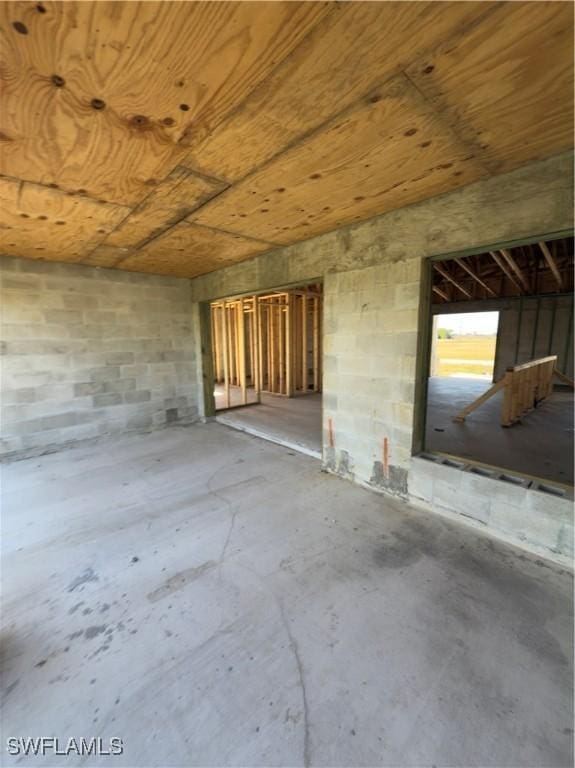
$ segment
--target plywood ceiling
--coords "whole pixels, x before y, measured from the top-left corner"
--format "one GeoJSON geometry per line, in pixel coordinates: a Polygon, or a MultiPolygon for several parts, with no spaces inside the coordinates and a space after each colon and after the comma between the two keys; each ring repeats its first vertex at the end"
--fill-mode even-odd
{"type": "Polygon", "coordinates": [[[436,195],[570,148],[573,143],[573,4],[560,2],[353,2],[4,2],[0,4],[0,75],[3,83],[0,110],[0,253],[186,277],[199,275],[269,250],[436,195]]]}

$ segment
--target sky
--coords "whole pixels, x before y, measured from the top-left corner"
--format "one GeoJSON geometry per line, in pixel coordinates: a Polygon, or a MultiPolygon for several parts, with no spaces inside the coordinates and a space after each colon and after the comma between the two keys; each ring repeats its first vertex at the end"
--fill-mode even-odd
{"type": "Polygon", "coordinates": [[[483,334],[497,334],[499,312],[475,312],[473,313],[439,315],[437,319],[437,328],[446,328],[458,334],[468,334],[472,333],[483,334]]]}

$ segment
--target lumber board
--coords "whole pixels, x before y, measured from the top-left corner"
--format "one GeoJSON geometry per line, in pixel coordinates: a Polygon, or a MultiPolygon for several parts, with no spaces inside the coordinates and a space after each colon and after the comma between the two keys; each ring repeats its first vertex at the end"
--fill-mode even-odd
{"type": "Polygon", "coordinates": [[[461,410],[452,420],[456,422],[463,422],[468,415],[478,408],[498,392],[504,387],[504,380],[503,379],[494,384],[484,393],[470,404],[461,410]]]}
{"type": "Polygon", "coordinates": [[[502,378],[491,386],[486,392],[458,412],[452,421],[460,423],[464,422],[467,416],[478,408],[498,392],[503,390],[503,401],[501,413],[501,426],[508,427],[519,421],[536,407],[543,400],[552,394],[553,388],[552,380],[556,372],[555,366],[557,361],[557,356],[548,356],[508,368],[502,378]]]}
{"type": "Polygon", "coordinates": [[[575,389],[575,382],[567,376],[555,368],[552,374],[557,377],[561,382],[575,389]]]}

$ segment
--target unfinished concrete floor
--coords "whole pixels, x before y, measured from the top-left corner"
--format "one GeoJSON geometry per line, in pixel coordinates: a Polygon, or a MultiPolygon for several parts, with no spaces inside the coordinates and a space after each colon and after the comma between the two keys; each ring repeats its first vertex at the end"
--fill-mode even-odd
{"type": "Polygon", "coordinates": [[[317,393],[295,396],[290,398],[262,393],[260,404],[226,411],[216,417],[219,422],[309,454],[320,459],[322,448],[322,395],[317,393]]]}
{"type": "MultiPolygon", "coordinates": [[[[572,579],[567,572],[458,526],[321,472],[316,460],[214,423],[116,439],[7,465],[3,470],[4,736],[122,737],[126,752],[120,758],[65,758],[65,765],[168,766],[571,766],[573,757],[572,634],[572,579]]],[[[63,765],[61,757],[21,760],[20,765],[63,765]]]]}
{"type": "Polygon", "coordinates": [[[558,390],[521,422],[509,428],[500,427],[500,420],[503,392],[498,393],[466,418],[463,424],[451,421],[456,413],[482,394],[491,386],[491,382],[468,378],[450,377],[431,377],[429,381],[426,429],[426,450],[443,452],[573,486],[574,476],[574,425],[573,392],[565,389],[558,390]]]}

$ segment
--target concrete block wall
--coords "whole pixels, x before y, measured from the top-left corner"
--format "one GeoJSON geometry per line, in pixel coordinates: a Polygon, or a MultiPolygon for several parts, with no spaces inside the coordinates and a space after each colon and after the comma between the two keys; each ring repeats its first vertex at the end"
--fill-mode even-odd
{"type": "Polygon", "coordinates": [[[418,314],[421,259],[411,259],[390,264],[326,276],[324,286],[324,379],[323,415],[325,440],[324,461],[328,469],[356,480],[403,496],[407,495],[407,478],[411,455],[418,314]]]}
{"type": "Polygon", "coordinates": [[[464,517],[476,527],[486,529],[500,538],[556,560],[566,565],[572,565],[574,550],[574,527],[572,494],[565,492],[564,497],[559,496],[560,491],[542,484],[507,475],[505,481],[498,479],[496,473],[476,474],[461,467],[454,466],[413,456],[409,476],[409,493],[410,499],[449,517],[464,517]]]}
{"type": "Polygon", "coordinates": [[[260,291],[321,279],[324,285],[323,463],[326,469],[361,484],[415,500],[444,513],[448,507],[454,515],[477,511],[477,524],[521,546],[536,547],[536,538],[549,557],[569,557],[570,548],[567,518],[571,513],[571,502],[565,499],[548,500],[539,492],[528,495],[533,524],[528,533],[519,522],[521,503],[513,523],[512,515],[502,521],[503,501],[487,509],[484,496],[492,490],[473,483],[467,495],[459,497],[460,469],[444,467],[452,482],[438,483],[424,502],[416,486],[431,482],[418,471],[419,458],[411,456],[415,408],[416,350],[418,335],[418,308],[423,259],[473,248],[480,252],[502,242],[531,237],[538,238],[573,227],[573,153],[567,152],[421,203],[287,247],[279,248],[234,266],[192,280],[192,299],[194,304],[228,296],[260,291]],[[553,504],[555,518],[544,511],[553,504]],[[441,502],[443,490],[452,501],[441,502]]]}
{"type": "Polygon", "coordinates": [[[12,455],[61,446],[74,441],[131,430],[159,428],[170,422],[191,422],[198,418],[198,390],[196,348],[188,281],[169,278],[79,266],[0,257],[1,349],[1,391],[0,395],[1,455],[12,455]]]}
{"type": "MultiPolygon", "coordinates": [[[[66,444],[70,441],[128,430],[157,428],[172,420],[191,422],[203,413],[200,363],[196,364],[196,351],[200,349],[199,302],[322,279],[325,293],[324,406],[323,461],[328,470],[383,491],[414,498],[413,481],[418,459],[410,456],[414,424],[418,307],[423,259],[467,249],[488,250],[491,245],[516,238],[541,237],[573,226],[573,153],[568,152],[420,203],[288,247],[278,248],[247,261],[190,281],[65,265],[8,259],[1,260],[3,280],[2,451],[7,454],[66,444]]],[[[476,490],[473,504],[482,509],[482,490],[476,490]]],[[[487,516],[485,525],[492,527],[497,516],[487,516]]]]}

